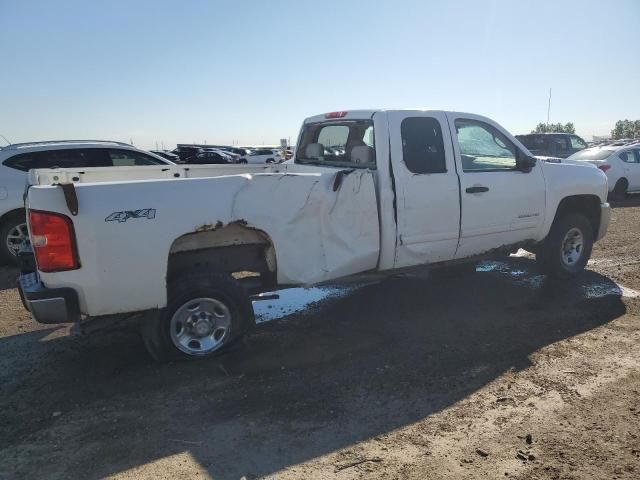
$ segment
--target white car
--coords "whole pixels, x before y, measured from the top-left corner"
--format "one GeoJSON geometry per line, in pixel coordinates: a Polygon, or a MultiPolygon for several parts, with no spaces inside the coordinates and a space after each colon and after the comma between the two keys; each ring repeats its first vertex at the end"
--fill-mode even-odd
{"type": "Polygon", "coordinates": [[[534,251],[542,272],[564,278],[583,271],[594,243],[605,235],[610,220],[606,175],[592,165],[539,162],[521,143],[491,119],[474,114],[420,110],[363,110],[333,112],[310,117],[302,124],[294,164],[133,167],[144,181],[122,169],[96,169],[81,176],[76,169],[31,170],[26,202],[37,272],[22,274],[19,287],[26,307],[40,323],[79,322],[80,332],[92,322],[136,321],[140,321],[145,345],[155,359],[200,358],[213,355],[243,335],[255,323],[250,295],[288,286],[310,286],[362,274],[369,278],[375,271],[381,277],[446,262],[475,261],[481,255],[509,254],[522,247],[534,251]],[[340,147],[331,154],[326,154],[325,144],[340,147]],[[252,271],[252,277],[233,274],[252,271]]]}
{"type": "Polygon", "coordinates": [[[28,171],[35,168],[65,168],[94,167],[174,164],[161,157],[120,142],[85,140],[74,140],[72,141],[50,141],[13,144],[0,148],[0,259],[5,263],[15,263],[17,252],[28,242],[28,236],[23,199],[28,171]]]}
{"type": "Polygon", "coordinates": [[[640,144],[634,144],[621,146],[611,145],[589,148],[578,152],[569,157],[567,160],[574,161],[587,162],[594,165],[605,173],[608,179],[609,196],[613,200],[619,201],[624,199],[626,193],[631,193],[640,192],[640,144]]]}
{"type": "Polygon", "coordinates": [[[266,163],[280,163],[283,159],[281,154],[279,150],[275,149],[256,149],[251,151],[246,155],[239,158],[239,163],[259,164],[266,163]]]}

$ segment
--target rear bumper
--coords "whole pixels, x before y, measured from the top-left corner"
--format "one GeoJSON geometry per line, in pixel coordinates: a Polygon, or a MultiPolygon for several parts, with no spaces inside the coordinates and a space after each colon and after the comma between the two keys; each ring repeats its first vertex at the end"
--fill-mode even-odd
{"type": "Polygon", "coordinates": [[[46,288],[39,279],[36,273],[21,274],[18,281],[19,292],[24,306],[39,323],[52,324],[75,322],[80,320],[80,315],[78,297],[76,291],[71,288],[46,288]]]}
{"type": "Polygon", "coordinates": [[[601,204],[601,208],[600,221],[599,228],[596,236],[595,241],[602,239],[606,235],[610,223],[611,213],[611,209],[610,204],[605,202],[601,204]]]}

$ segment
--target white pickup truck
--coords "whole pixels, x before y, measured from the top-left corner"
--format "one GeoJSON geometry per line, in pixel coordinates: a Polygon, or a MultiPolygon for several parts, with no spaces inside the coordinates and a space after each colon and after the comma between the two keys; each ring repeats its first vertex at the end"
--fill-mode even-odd
{"type": "Polygon", "coordinates": [[[465,113],[415,110],[331,112],[306,119],[301,127],[294,164],[262,165],[168,166],[39,170],[31,170],[26,205],[37,272],[21,275],[19,285],[25,305],[39,322],[47,323],[100,321],[107,324],[137,315],[148,351],[157,359],[207,357],[241,337],[254,323],[250,294],[288,286],[307,286],[366,273],[391,274],[413,268],[474,260],[485,254],[510,253],[521,247],[536,253],[542,271],[562,278],[583,271],[594,243],[605,235],[610,219],[606,174],[591,165],[538,162],[518,140],[489,118],[465,113]]]}

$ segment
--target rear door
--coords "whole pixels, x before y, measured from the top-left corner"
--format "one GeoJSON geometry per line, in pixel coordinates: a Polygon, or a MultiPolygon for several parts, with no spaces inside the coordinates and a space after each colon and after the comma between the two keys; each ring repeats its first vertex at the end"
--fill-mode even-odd
{"type": "Polygon", "coordinates": [[[396,191],[397,229],[395,268],[425,263],[438,262],[454,258],[458,242],[460,213],[459,187],[446,115],[441,112],[397,111],[388,113],[390,140],[390,152],[396,191]]]}
{"type": "Polygon", "coordinates": [[[530,239],[537,239],[544,220],[545,204],[545,184],[540,161],[527,174],[518,168],[516,159],[521,153],[510,135],[494,122],[482,117],[464,114],[448,113],[449,123],[454,141],[455,160],[460,177],[461,189],[461,234],[456,259],[483,253],[498,247],[515,244],[530,239]]]}

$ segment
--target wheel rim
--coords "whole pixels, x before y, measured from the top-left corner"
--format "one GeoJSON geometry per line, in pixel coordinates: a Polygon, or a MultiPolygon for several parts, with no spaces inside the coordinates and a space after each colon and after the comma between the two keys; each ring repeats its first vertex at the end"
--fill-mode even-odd
{"type": "Polygon", "coordinates": [[[566,266],[571,267],[578,263],[582,257],[584,248],[584,238],[582,232],[577,228],[572,228],[566,234],[562,243],[562,261],[566,266]]]}
{"type": "Polygon", "coordinates": [[[230,336],[232,319],[231,313],[228,307],[219,300],[211,298],[196,298],[185,303],[173,314],[170,325],[171,339],[175,346],[184,353],[197,356],[212,353],[221,347],[230,336]]]}
{"type": "Polygon", "coordinates": [[[6,238],[6,246],[8,250],[12,255],[17,256],[17,255],[21,248],[29,244],[29,240],[28,229],[26,223],[16,225],[10,230],[6,238]]]}

